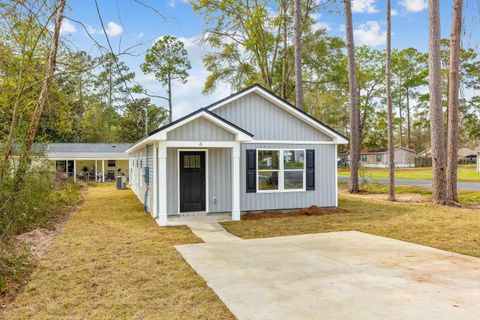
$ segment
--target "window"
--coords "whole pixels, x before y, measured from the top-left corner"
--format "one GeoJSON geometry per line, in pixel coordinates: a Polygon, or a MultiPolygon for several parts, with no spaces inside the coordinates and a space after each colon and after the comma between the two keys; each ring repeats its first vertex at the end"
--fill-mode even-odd
{"type": "Polygon", "coordinates": [[[304,190],[305,182],[305,150],[291,150],[287,149],[271,150],[261,150],[257,150],[257,187],[259,192],[264,191],[268,192],[277,191],[295,191],[304,190]]]}
{"type": "Polygon", "coordinates": [[[382,160],[382,154],[377,154],[376,156],[376,160],[377,162],[381,162],[382,160]]]}
{"type": "Polygon", "coordinates": [[[361,155],[361,162],[367,162],[367,155],[361,155]]]}
{"type": "Polygon", "coordinates": [[[183,167],[186,168],[201,168],[201,166],[200,155],[184,155],[183,167]]]}
{"type": "Polygon", "coordinates": [[[116,161],[114,160],[108,160],[108,167],[115,167],[116,165],[116,161]]]}

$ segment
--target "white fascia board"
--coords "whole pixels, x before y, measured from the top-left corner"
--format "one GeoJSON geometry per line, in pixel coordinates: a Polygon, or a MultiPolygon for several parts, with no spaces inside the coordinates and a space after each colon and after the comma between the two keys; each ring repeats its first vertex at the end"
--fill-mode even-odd
{"type": "Polygon", "coordinates": [[[108,160],[128,160],[129,158],[128,153],[113,153],[105,152],[101,153],[89,152],[50,152],[46,154],[46,159],[51,160],[103,160],[101,159],[108,160]]]}
{"type": "Polygon", "coordinates": [[[243,92],[214,106],[210,109],[208,109],[212,111],[221,107],[250,93],[255,92],[276,105],[298,118],[304,121],[323,133],[332,138],[336,144],[347,144],[348,142],[346,139],[328,128],[315,121],[301,112],[292,107],[276,97],[270,93],[264,90],[259,87],[255,86],[250,89],[243,92]]]}
{"type": "Polygon", "coordinates": [[[199,118],[203,117],[224,129],[225,130],[232,133],[236,136],[236,141],[252,141],[253,139],[251,136],[221,120],[214,116],[204,111],[202,111],[187,118],[161,131],[156,133],[148,138],[155,141],[167,141],[167,133],[176,129],[187,123],[199,118]]]}
{"type": "Polygon", "coordinates": [[[148,144],[155,140],[151,139],[154,136],[151,136],[139,141],[132,146],[128,149],[125,152],[129,154],[137,151],[141,149],[148,144]]]}

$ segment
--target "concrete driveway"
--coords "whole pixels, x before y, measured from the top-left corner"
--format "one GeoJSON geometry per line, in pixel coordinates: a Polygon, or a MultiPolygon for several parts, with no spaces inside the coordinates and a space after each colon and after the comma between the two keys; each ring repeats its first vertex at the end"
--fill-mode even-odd
{"type": "Polygon", "coordinates": [[[386,238],[353,231],[246,240],[209,242],[200,244],[175,246],[185,259],[207,282],[238,319],[375,319],[480,319],[480,259],[386,238]]]}

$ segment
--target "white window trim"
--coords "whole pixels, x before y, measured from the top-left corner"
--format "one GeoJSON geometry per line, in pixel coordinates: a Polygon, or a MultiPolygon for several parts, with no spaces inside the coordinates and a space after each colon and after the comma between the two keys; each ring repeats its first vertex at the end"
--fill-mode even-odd
{"type": "Polygon", "coordinates": [[[256,151],[256,193],[274,193],[297,192],[306,192],[306,149],[298,148],[257,148],[256,151]],[[279,169],[264,169],[260,170],[258,167],[258,151],[279,151],[279,169]],[[304,151],[304,165],[303,169],[284,169],[284,151],[304,151]],[[278,172],[278,190],[259,190],[259,173],[260,171],[278,172]],[[303,171],[303,189],[284,189],[284,175],[285,171],[303,171]]]}

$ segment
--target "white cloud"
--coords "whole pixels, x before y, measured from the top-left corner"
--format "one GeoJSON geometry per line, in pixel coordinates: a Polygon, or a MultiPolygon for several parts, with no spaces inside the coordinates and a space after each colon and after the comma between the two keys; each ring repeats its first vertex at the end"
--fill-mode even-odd
{"type": "Polygon", "coordinates": [[[71,21],[67,19],[63,19],[60,30],[61,35],[62,34],[68,34],[75,33],[77,30],[75,26],[71,21]]]}
{"type": "Polygon", "coordinates": [[[376,21],[368,21],[365,23],[360,25],[353,31],[355,39],[356,44],[362,45],[363,44],[371,46],[377,46],[385,44],[386,38],[386,32],[381,30],[380,24],[376,21]]]}
{"type": "Polygon", "coordinates": [[[321,21],[321,15],[317,13],[315,13],[311,15],[313,19],[315,22],[312,27],[313,27],[314,30],[325,29],[323,30],[329,31],[332,29],[330,24],[327,22],[321,21]]]}
{"type": "Polygon", "coordinates": [[[352,3],[352,12],[357,13],[373,13],[378,12],[378,10],[375,6],[375,0],[353,0],[352,3]]]}
{"type": "Polygon", "coordinates": [[[391,16],[397,16],[398,15],[398,11],[394,9],[392,9],[391,12],[391,16]]]}
{"type": "Polygon", "coordinates": [[[90,25],[87,25],[86,27],[86,31],[90,34],[92,35],[96,33],[98,30],[94,27],[90,25]]]}
{"type": "Polygon", "coordinates": [[[106,34],[111,37],[114,37],[119,35],[123,33],[123,27],[120,25],[112,21],[108,22],[106,27],[105,30],[106,34]]]}
{"type": "Polygon", "coordinates": [[[188,3],[188,0],[170,0],[167,2],[167,6],[171,7],[172,8],[176,7],[177,2],[188,3]]]}
{"type": "Polygon", "coordinates": [[[412,12],[418,12],[423,10],[427,8],[428,4],[427,5],[427,0],[402,0],[399,2],[407,11],[412,12]]]}

